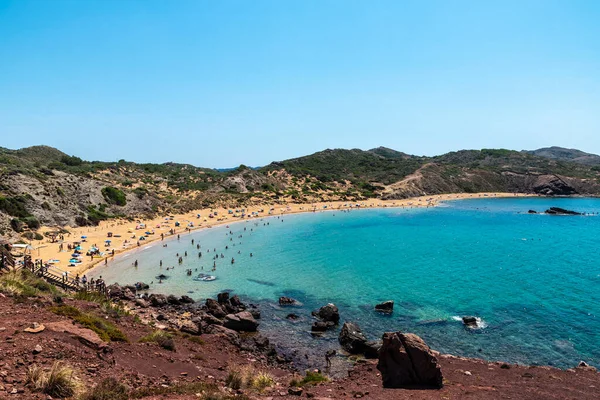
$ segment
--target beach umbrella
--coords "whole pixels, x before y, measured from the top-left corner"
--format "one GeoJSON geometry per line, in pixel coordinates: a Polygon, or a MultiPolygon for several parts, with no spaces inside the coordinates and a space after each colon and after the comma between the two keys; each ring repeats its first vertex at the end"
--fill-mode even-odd
{"type": "Polygon", "coordinates": [[[86,239],[88,237],[84,235],[80,237],[83,239],[86,239]]]}

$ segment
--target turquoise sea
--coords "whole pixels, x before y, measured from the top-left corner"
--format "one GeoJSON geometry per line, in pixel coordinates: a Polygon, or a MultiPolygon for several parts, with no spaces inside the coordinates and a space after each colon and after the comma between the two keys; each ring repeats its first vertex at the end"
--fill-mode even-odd
{"type": "Polygon", "coordinates": [[[583,360],[600,368],[600,263],[598,259],[600,240],[600,219],[597,215],[581,216],[528,215],[528,209],[543,211],[553,205],[588,213],[600,212],[600,199],[509,198],[450,201],[439,207],[426,209],[378,209],[322,212],[256,219],[182,235],[181,239],[155,243],[121,257],[94,271],[93,276],[102,275],[109,282],[124,284],[155,281],[151,289],[156,292],[191,296],[200,300],[224,290],[231,290],[248,301],[260,304],[263,315],[260,329],[278,343],[282,349],[302,359],[316,357],[325,348],[337,348],[337,331],[315,339],[310,334],[310,311],[331,301],[339,306],[342,319],[356,321],[370,339],[377,339],[384,331],[395,330],[413,332],[423,337],[431,347],[441,352],[501,361],[571,367],[583,360]],[[373,304],[390,299],[395,301],[395,311],[390,317],[373,312],[373,304]],[[485,327],[477,330],[465,329],[458,317],[465,315],[480,316],[485,327]],[[199,282],[184,274],[187,268],[216,275],[214,282],[199,282]],[[279,308],[276,300],[284,294],[303,302],[303,307],[279,308]],[[284,318],[290,311],[301,315],[301,321],[291,322],[284,318]],[[161,285],[154,276],[161,273],[170,276],[161,285]],[[216,272],[211,272],[215,253],[225,256],[216,260],[216,272]],[[176,253],[185,253],[183,264],[178,265],[176,253]]]}

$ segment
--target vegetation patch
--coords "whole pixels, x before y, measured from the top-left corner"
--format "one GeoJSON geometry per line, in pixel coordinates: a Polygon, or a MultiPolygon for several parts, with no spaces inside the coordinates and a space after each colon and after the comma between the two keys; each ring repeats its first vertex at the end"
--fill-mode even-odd
{"type": "Polygon", "coordinates": [[[0,292],[16,297],[34,297],[39,295],[48,294],[56,295],[62,293],[59,289],[36,276],[28,270],[24,269],[17,271],[13,271],[0,275],[0,292]]]}
{"type": "Polygon", "coordinates": [[[216,386],[200,382],[195,382],[191,383],[181,383],[166,387],[145,387],[129,392],[129,399],[137,399],[154,396],[183,395],[194,395],[198,393],[203,393],[201,399],[208,400],[231,400],[235,399],[240,400],[248,400],[248,397],[244,395],[237,395],[237,396],[221,393],[216,386]]]}
{"type": "Polygon", "coordinates": [[[150,343],[148,342],[157,343],[161,347],[167,350],[171,351],[175,351],[175,343],[173,339],[173,335],[165,331],[161,330],[157,330],[139,339],[139,342],[144,343],[150,343]]]}
{"type": "Polygon", "coordinates": [[[320,383],[329,381],[328,377],[319,372],[311,371],[307,371],[305,377],[300,380],[296,379],[292,379],[290,382],[290,386],[295,386],[297,387],[309,385],[314,385],[320,383]]]}
{"type": "Polygon", "coordinates": [[[107,342],[116,341],[128,342],[128,339],[124,333],[109,321],[91,313],[86,313],[71,305],[60,305],[49,309],[55,314],[68,317],[85,327],[88,328],[97,333],[102,340],[107,342]]]}
{"type": "Polygon", "coordinates": [[[125,193],[118,189],[113,187],[104,187],[101,192],[108,204],[111,204],[121,206],[125,206],[127,202],[125,193]]]}
{"type": "Polygon", "coordinates": [[[27,211],[26,204],[27,199],[25,196],[7,197],[0,196],[0,210],[11,216],[19,218],[26,218],[32,215],[27,211]]]}

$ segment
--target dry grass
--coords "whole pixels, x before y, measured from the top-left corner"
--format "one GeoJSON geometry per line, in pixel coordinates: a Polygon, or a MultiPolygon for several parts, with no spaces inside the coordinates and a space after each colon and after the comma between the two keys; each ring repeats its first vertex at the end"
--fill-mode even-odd
{"type": "Polygon", "coordinates": [[[120,383],[114,378],[110,377],[103,380],[97,385],[87,392],[81,397],[81,400],[129,400],[128,388],[124,385],[120,383]]]}
{"type": "Polygon", "coordinates": [[[250,366],[235,366],[229,370],[228,375],[226,378],[226,386],[234,390],[245,389],[252,389],[261,392],[275,385],[275,381],[272,375],[264,371],[258,371],[250,366]]]}
{"type": "Polygon", "coordinates": [[[38,391],[53,397],[63,398],[68,397],[72,397],[78,390],[80,386],[73,369],[71,367],[60,362],[55,362],[48,371],[36,365],[31,366],[28,370],[27,377],[27,384],[31,386],[34,391],[38,391]]]}

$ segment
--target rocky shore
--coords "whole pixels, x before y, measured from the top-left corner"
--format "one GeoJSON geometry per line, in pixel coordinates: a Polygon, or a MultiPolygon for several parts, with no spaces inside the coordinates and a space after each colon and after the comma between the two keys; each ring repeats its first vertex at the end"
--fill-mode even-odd
{"type": "MultiPolygon", "coordinates": [[[[154,294],[138,296],[134,287],[110,285],[110,303],[93,293],[81,293],[73,297],[59,294],[29,296],[0,294],[0,399],[44,399],[69,397],[40,392],[31,381],[31,371],[52,369],[57,365],[68,365],[83,394],[70,397],[87,400],[140,398],[153,399],[205,399],[344,398],[396,399],[406,396],[417,399],[458,398],[494,399],[499,398],[567,398],[592,399],[600,396],[600,377],[595,369],[584,364],[569,370],[546,367],[530,367],[443,355],[434,351],[418,336],[403,332],[386,332],[378,341],[368,341],[355,322],[345,320],[335,305],[327,304],[314,311],[314,323],[325,324],[326,329],[339,329],[339,352],[324,354],[323,358],[344,357],[353,362],[343,376],[333,379],[327,378],[328,370],[298,370],[292,360],[278,353],[272,343],[260,333],[261,310],[225,292],[203,302],[195,302],[191,297],[154,294]],[[122,396],[109,391],[110,397],[88,397],[104,388],[110,381],[121,390],[122,396]],[[257,380],[264,379],[265,385],[236,383],[238,371],[257,380]]],[[[394,305],[386,302],[373,308],[373,312],[390,312],[394,305]]],[[[295,300],[288,298],[279,302],[293,311],[295,300]]],[[[466,327],[477,322],[466,316],[463,321],[466,327]]]]}

